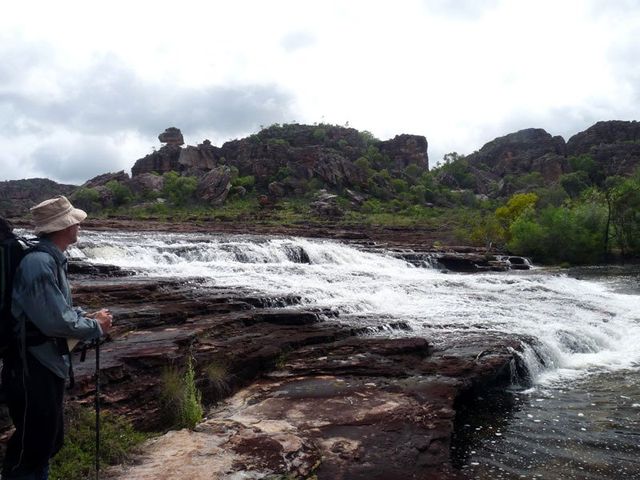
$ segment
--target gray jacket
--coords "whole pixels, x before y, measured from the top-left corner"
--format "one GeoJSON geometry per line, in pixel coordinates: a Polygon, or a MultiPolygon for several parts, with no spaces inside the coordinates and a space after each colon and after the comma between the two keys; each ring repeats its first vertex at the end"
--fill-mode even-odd
{"type": "Polygon", "coordinates": [[[20,263],[14,279],[12,299],[12,313],[18,321],[18,338],[24,338],[26,319],[30,321],[45,335],[53,338],[41,344],[27,347],[27,351],[59,377],[66,378],[68,374],[68,357],[60,353],[55,337],[72,338],[85,341],[100,338],[102,331],[97,321],[84,317],[82,310],[73,308],[70,287],[66,277],[67,259],[56,245],[44,238],[40,243],[40,248],[47,251],[37,251],[27,254],[20,263]]]}

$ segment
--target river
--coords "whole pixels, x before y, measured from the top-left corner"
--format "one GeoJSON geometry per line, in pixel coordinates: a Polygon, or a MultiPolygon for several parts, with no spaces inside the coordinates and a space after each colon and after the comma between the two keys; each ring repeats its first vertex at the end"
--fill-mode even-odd
{"type": "Polygon", "coordinates": [[[370,327],[371,334],[423,336],[435,345],[457,337],[482,332],[516,334],[529,339],[524,346],[524,359],[529,371],[528,378],[514,378],[514,385],[507,391],[496,391],[474,401],[473,410],[460,415],[454,455],[456,464],[468,478],[488,479],[499,478],[590,479],[640,478],[640,290],[637,270],[596,268],[559,271],[535,268],[525,272],[469,274],[445,273],[437,268],[419,268],[397,257],[391,252],[366,250],[361,247],[335,241],[277,237],[83,231],[81,242],[70,250],[71,255],[92,262],[114,264],[143,275],[204,278],[210,286],[237,287],[270,296],[299,295],[305,306],[327,308],[339,312],[338,321],[370,327]]]}

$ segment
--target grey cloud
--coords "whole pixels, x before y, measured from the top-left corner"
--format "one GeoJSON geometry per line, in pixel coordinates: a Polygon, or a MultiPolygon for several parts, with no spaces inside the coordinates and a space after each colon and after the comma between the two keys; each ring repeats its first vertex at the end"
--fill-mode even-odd
{"type": "Polygon", "coordinates": [[[302,31],[295,31],[287,34],[283,37],[281,41],[281,45],[286,51],[291,52],[311,46],[316,43],[316,39],[313,35],[308,32],[302,31]]]}
{"type": "Polygon", "coordinates": [[[119,153],[114,147],[105,145],[105,142],[98,138],[90,138],[79,136],[71,142],[65,142],[49,141],[37,148],[30,157],[30,162],[42,175],[64,183],[79,184],[100,173],[111,171],[120,170],[119,163],[119,153]]]}
{"type": "Polygon", "coordinates": [[[14,114],[5,118],[4,123],[5,132],[11,130],[15,133],[29,125],[33,128],[44,125],[54,127],[63,125],[68,129],[91,134],[108,134],[117,131],[137,131],[146,135],[156,135],[170,125],[176,125],[184,130],[195,129],[212,130],[224,136],[232,135],[253,130],[259,125],[283,121],[291,116],[292,95],[275,85],[242,85],[220,86],[195,89],[171,85],[150,84],[137,77],[133,71],[112,57],[104,57],[90,68],[77,74],[72,78],[60,80],[64,95],[63,99],[53,100],[40,98],[38,92],[0,91],[0,110],[10,111],[14,114]]]}

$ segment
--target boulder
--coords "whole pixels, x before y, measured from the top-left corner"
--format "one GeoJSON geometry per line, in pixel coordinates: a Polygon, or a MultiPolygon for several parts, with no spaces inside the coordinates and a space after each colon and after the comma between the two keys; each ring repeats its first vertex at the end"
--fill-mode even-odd
{"type": "Polygon", "coordinates": [[[164,178],[160,175],[149,173],[144,173],[133,178],[130,183],[130,187],[134,193],[144,195],[153,192],[160,192],[164,186],[164,178]]]}
{"type": "Polygon", "coordinates": [[[268,190],[270,195],[274,197],[284,197],[286,193],[286,190],[284,184],[280,182],[271,182],[268,186],[268,190]]]}
{"type": "Polygon", "coordinates": [[[180,146],[184,144],[184,138],[179,128],[173,127],[168,127],[163,133],[159,134],[158,138],[161,143],[165,143],[168,145],[173,145],[180,146]]]}
{"type": "Polygon", "coordinates": [[[321,190],[316,195],[316,200],[310,204],[312,211],[317,215],[329,218],[339,218],[344,216],[344,212],[337,203],[338,196],[327,192],[326,190],[321,190]]]}
{"type": "Polygon", "coordinates": [[[198,197],[212,205],[219,205],[223,203],[228,195],[231,188],[231,172],[229,168],[224,166],[220,166],[208,172],[199,180],[196,192],[198,197]]]}

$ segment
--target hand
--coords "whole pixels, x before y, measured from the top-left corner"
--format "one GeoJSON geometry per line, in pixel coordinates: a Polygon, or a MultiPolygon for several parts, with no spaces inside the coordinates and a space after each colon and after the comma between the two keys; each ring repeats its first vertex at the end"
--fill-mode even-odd
{"type": "Polygon", "coordinates": [[[111,330],[113,317],[112,316],[108,309],[102,309],[92,315],[93,318],[98,321],[102,330],[103,334],[107,334],[111,330]]]}

